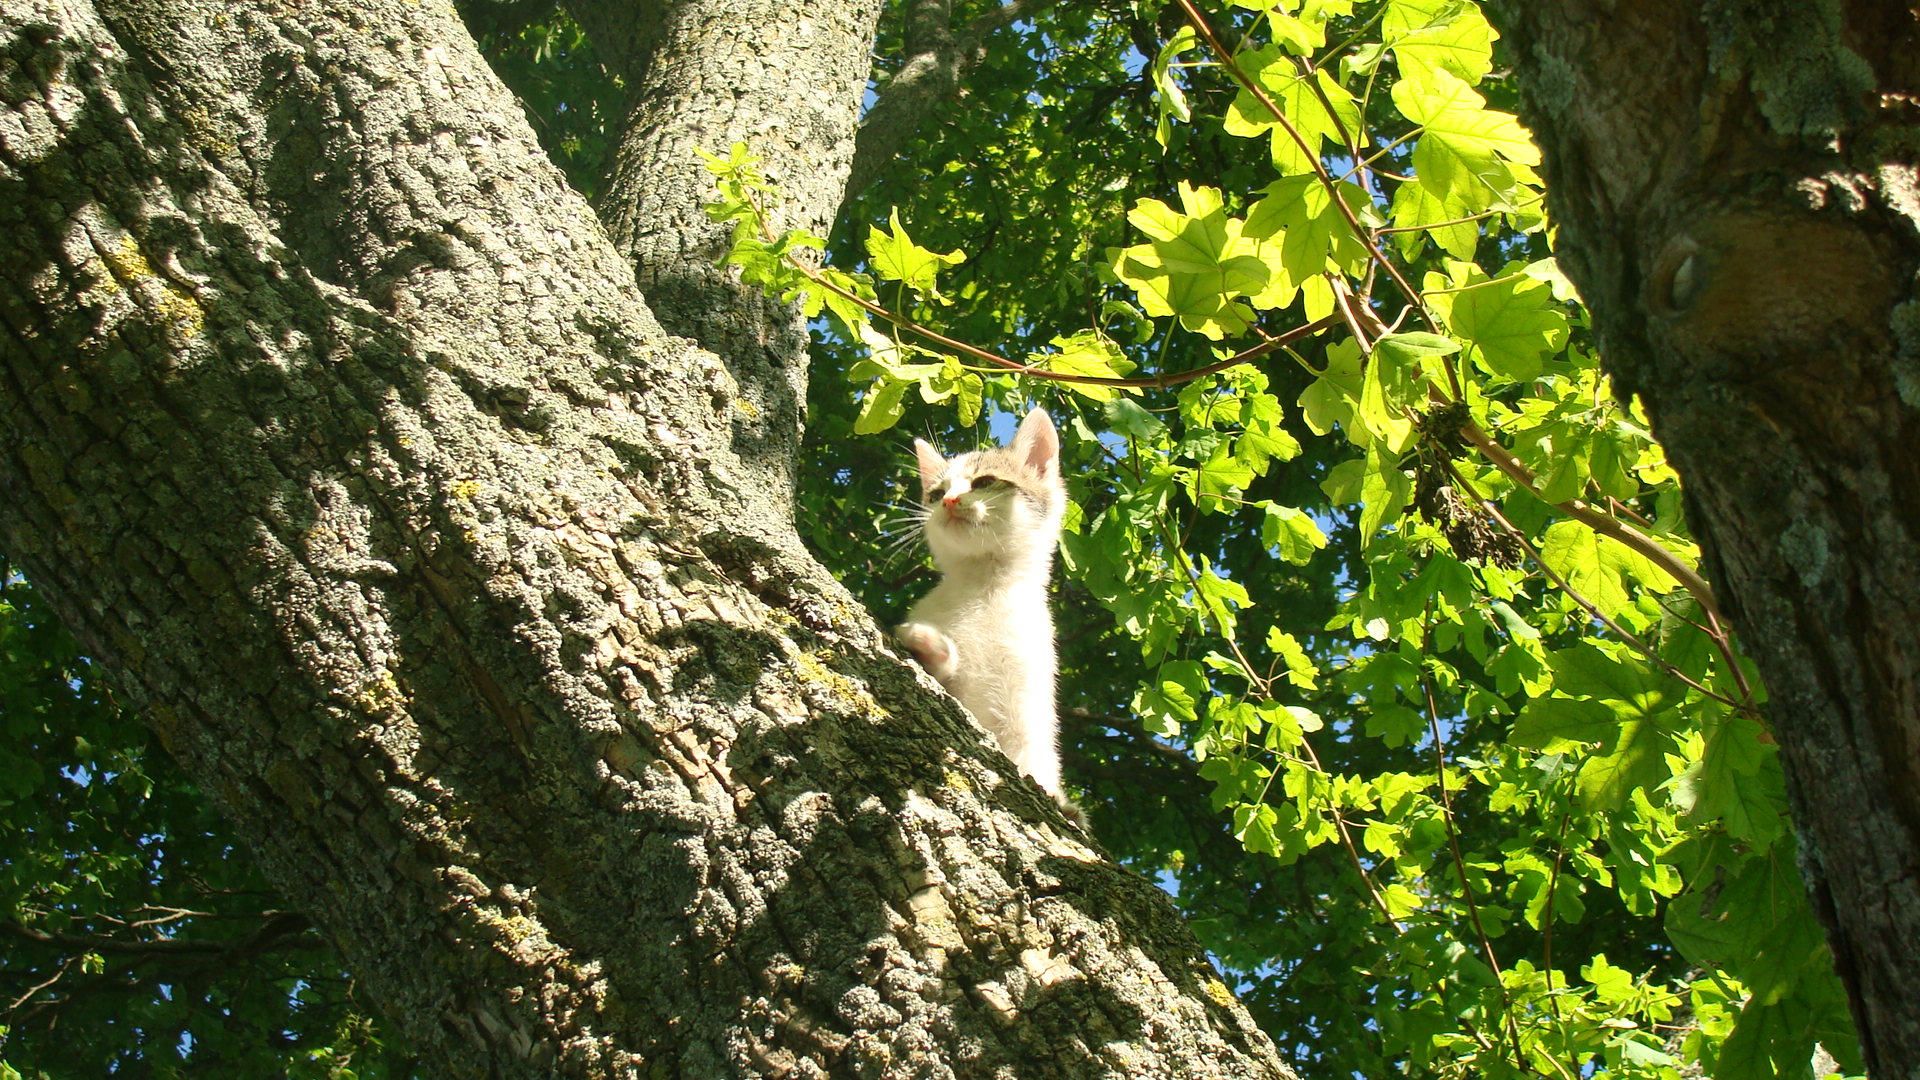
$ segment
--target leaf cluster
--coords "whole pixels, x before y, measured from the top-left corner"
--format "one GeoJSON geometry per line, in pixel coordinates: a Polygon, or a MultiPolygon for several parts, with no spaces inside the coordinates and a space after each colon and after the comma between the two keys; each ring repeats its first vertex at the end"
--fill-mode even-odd
{"type": "Polygon", "coordinates": [[[1817,1044],[1855,1063],[1843,999],[1796,881],[1777,757],[1759,711],[1765,694],[1720,618],[1681,513],[1678,483],[1632,401],[1620,401],[1601,372],[1578,298],[1554,265],[1535,146],[1510,111],[1494,31],[1464,0],[1289,0],[1203,12],[1185,5],[1048,9],[1007,51],[1054,56],[1092,81],[1071,87],[1043,72],[1026,95],[979,100],[850,210],[913,250],[914,280],[849,234],[828,245],[830,264],[882,281],[883,308],[820,326],[814,405],[824,467],[804,485],[817,547],[885,617],[931,581],[876,540],[907,475],[845,440],[902,423],[964,429],[1037,400],[1068,418],[1071,490],[1059,608],[1067,764],[1104,840],[1173,891],[1245,999],[1313,1074],[1676,1076],[1695,1063],[1736,1078],[1800,1074],[1817,1044]],[[984,380],[984,411],[958,396],[903,391],[955,363],[984,380]]]}

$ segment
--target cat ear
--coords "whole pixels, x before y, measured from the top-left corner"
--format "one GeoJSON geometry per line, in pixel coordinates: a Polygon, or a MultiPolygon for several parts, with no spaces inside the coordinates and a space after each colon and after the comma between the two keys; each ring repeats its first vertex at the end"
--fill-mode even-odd
{"type": "Polygon", "coordinates": [[[1059,441],[1055,427],[1043,409],[1035,408],[1023,420],[1011,444],[1011,448],[1018,458],[1043,476],[1058,475],[1059,441]]]}
{"type": "Polygon", "coordinates": [[[914,446],[919,476],[923,488],[931,488],[945,476],[947,468],[947,461],[932,445],[921,439],[915,439],[914,446]]]}

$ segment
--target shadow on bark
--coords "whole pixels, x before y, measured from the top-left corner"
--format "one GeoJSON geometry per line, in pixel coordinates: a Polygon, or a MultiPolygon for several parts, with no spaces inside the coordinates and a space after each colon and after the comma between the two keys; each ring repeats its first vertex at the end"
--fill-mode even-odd
{"type": "MultiPolygon", "coordinates": [[[[132,682],[164,742],[221,806],[281,890],[327,930],[403,1032],[456,1075],[593,1075],[665,1060],[682,1075],[1078,1074],[1141,1060],[1268,1060],[1163,894],[1082,844],[1041,792],[981,746],[986,736],[902,663],[878,653],[878,632],[817,567],[808,578],[745,545],[731,568],[680,542],[745,526],[692,520],[641,470],[608,480],[606,516],[528,462],[634,460],[637,426],[588,406],[590,386],[533,391],[482,349],[458,356],[422,349],[388,289],[424,270],[458,274],[463,250],[443,236],[420,237],[368,274],[328,232],[339,198],[292,169],[266,171],[283,223],[177,209],[228,197],[165,101],[123,76],[108,97],[97,80],[61,142],[0,187],[1,236],[24,235],[17,281],[75,279],[123,298],[42,309],[9,290],[0,399],[9,508],[0,535],[84,643],[132,682]],[[141,118],[144,154],[115,151],[123,114],[141,118]]],[[[9,103],[47,90],[21,67],[3,87],[9,103]]],[[[302,139],[303,104],[273,119],[287,141],[302,139]]],[[[568,379],[562,356],[540,378],[568,379]]]]}

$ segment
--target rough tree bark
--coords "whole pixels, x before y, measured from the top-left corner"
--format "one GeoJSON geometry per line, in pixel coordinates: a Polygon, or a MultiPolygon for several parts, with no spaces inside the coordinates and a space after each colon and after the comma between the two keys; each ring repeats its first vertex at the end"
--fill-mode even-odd
{"type": "Polygon", "coordinates": [[[688,337],[719,356],[735,378],[741,405],[734,419],[736,452],[753,485],[784,498],[791,489],[806,386],[807,330],[799,311],[740,285],[720,261],[727,249],[731,227],[709,221],[703,206],[714,198],[712,179],[698,151],[724,153],[736,142],[748,144],[782,194],[779,205],[766,207],[775,229],[802,228],[825,237],[841,203],[879,6],[877,0],[850,0],[800,9],[781,0],[666,0],[637,4],[617,0],[577,0],[568,7],[627,86],[626,111],[617,133],[599,215],[616,248],[631,258],[650,309],[667,332],[688,337]]]}
{"type": "Polygon", "coordinates": [[[1920,1076],[1920,708],[1920,300],[1920,178],[1914,158],[1920,114],[1920,23],[1910,5],[1844,0],[1623,0],[1599,5],[1571,0],[1503,0],[1496,15],[1523,84],[1525,116],[1542,146],[1562,262],[1593,311],[1606,363],[1623,391],[1642,395],[1661,443],[1684,478],[1690,517],[1720,594],[1764,675],[1800,838],[1801,866],[1848,991],[1872,1076],[1920,1076]]]}
{"type": "MultiPolygon", "coordinates": [[[[444,1076],[1289,1076],[1155,887],[1100,858],[929,681],[889,654],[873,623],[800,548],[771,458],[798,414],[767,419],[766,403],[794,389],[798,344],[775,334],[722,358],[662,330],[628,260],[554,171],[444,2],[360,0],[5,0],[0,6],[0,541],[118,678],[286,893],[326,928],[397,1025],[444,1076]]],[[[873,15],[865,0],[809,4],[816,35],[777,21],[750,38],[759,61],[728,77],[809,80],[819,65],[783,50],[863,48],[873,15]]],[[[813,81],[763,96],[769,126],[806,124],[825,153],[802,188],[836,191],[848,158],[859,80],[840,78],[849,100],[826,104],[813,81]]],[[[662,206],[688,206],[687,180],[660,174],[662,206]]],[[[722,302],[685,329],[746,316],[722,302]]],[[[692,252],[691,233],[658,250],[692,252]]]]}

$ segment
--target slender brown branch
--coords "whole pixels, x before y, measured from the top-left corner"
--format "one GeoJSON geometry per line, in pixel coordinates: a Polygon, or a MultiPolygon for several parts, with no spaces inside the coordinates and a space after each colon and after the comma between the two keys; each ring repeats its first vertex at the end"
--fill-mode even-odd
{"type": "MultiPolygon", "coordinates": [[[[1358,299],[1344,278],[1330,273],[1327,277],[1332,287],[1336,303],[1336,309],[1343,319],[1363,355],[1371,355],[1373,343],[1367,332],[1368,323],[1378,325],[1381,321],[1368,310],[1364,311],[1367,319],[1363,322],[1362,310],[1356,310],[1355,303],[1358,299]]],[[[1359,307],[1364,310],[1364,302],[1359,307]]]]}
{"type": "Polygon", "coordinates": [[[164,924],[186,918],[212,918],[219,917],[214,913],[187,909],[148,905],[141,908],[140,911],[163,912],[167,913],[158,917],[125,923],[129,929],[140,929],[164,924]]]}
{"type": "Polygon", "coordinates": [[[1564,592],[1592,617],[1601,623],[1624,643],[1635,649],[1670,676],[1705,695],[1747,715],[1758,718],[1758,708],[1749,702],[1743,702],[1709,689],[1662,657],[1650,646],[1607,615],[1547,564],[1522,530],[1510,522],[1493,502],[1479,493],[1450,461],[1445,466],[1451,479],[1463,490],[1498,524],[1512,536],[1553,585],[1564,592]]]}
{"type": "Polygon", "coordinates": [[[140,940],[100,935],[51,932],[9,921],[0,923],[0,930],[27,941],[104,954],[162,957],[218,955],[243,952],[261,948],[277,939],[293,935],[310,928],[306,916],[294,912],[273,911],[260,913],[261,925],[249,933],[235,938],[210,940],[204,939],[161,938],[140,940]]]}
{"type": "Polygon", "coordinates": [[[1296,69],[1320,102],[1342,143],[1357,163],[1362,155],[1356,133],[1349,132],[1316,75],[1318,70],[1309,60],[1303,57],[1294,57],[1296,69]]]}
{"type": "Polygon", "coordinates": [[[1554,903],[1557,884],[1565,854],[1565,832],[1571,809],[1564,807],[1556,836],[1556,852],[1548,883],[1542,923],[1543,953],[1543,967],[1548,980],[1548,1002],[1556,1021],[1562,1019],[1557,1001],[1557,993],[1553,983],[1554,974],[1552,940],[1554,903]]]}
{"type": "MultiPolygon", "coordinates": [[[[1375,907],[1380,913],[1385,923],[1397,935],[1404,935],[1406,929],[1393,915],[1368,872],[1343,816],[1336,811],[1330,814],[1347,852],[1349,859],[1375,907]]],[[[1327,771],[1303,733],[1301,747],[1312,767],[1323,773],[1327,771]]],[[[1482,1040],[1482,1048],[1491,1048],[1482,1040]]]]}
{"type": "Polygon", "coordinates": [[[1448,845],[1473,929],[1498,987],[1505,1024],[1516,1066],[1525,1068],[1517,1024],[1514,1018],[1511,998],[1501,976],[1502,969],[1480,917],[1479,908],[1467,874],[1465,860],[1459,844],[1455,815],[1445,775],[1447,765],[1435,698],[1423,661],[1430,645],[1424,634],[1421,648],[1423,663],[1420,675],[1420,684],[1425,697],[1436,765],[1436,778],[1440,791],[1443,821],[1446,828],[1448,845]]]}
{"type": "Polygon", "coordinates": [[[1196,772],[1194,759],[1187,751],[1153,737],[1137,718],[1096,713],[1082,708],[1067,707],[1060,710],[1060,715],[1078,721],[1108,727],[1123,732],[1136,741],[1134,745],[1143,746],[1168,763],[1182,768],[1189,772],[1196,772]]]}
{"type": "Polygon", "coordinates": [[[43,990],[51,986],[65,976],[78,957],[68,957],[50,977],[28,988],[10,1003],[3,1012],[9,1016],[43,990]]]}
{"type": "Polygon", "coordinates": [[[1053,381],[1132,388],[1167,388],[1230,369],[1329,328],[1339,320],[1332,315],[1284,332],[1219,362],[1194,369],[1148,377],[1132,378],[1077,375],[1052,371],[1006,358],[942,334],[833,283],[820,272],[789,256],[786,261],[811,281],[899,328],[958,353],[1009,372],[1053,381]]]}
{"type": "Polygon", "coordinates": [[[1746,676],[1732,650],[1728,632],[1714,612],[1708,610],[1707,614],[1711,627],[1709,638],[1714,641],[1744,699],[1751,701],[1753,697],[1753,692],[1746,676]]]}
{"type": "Polygon", "coordinates": [[[1609,511],[1613,514],[1630,516],[1643,525],[1651,527],[1653,523],[1630,505],[1610,495],[1605,496],[1609,511]]]}
{"type": "MultiPolygon", "coordinates": [[[[1550,504],[1600,533],[1621,543],[1652,561],[1691,593],[1709,615],[1717,618],[1719,610],[1712,588],[1694,569],[1651,537],[1609,515],[1600,512],[1580,499],[1550,504]]],[[[1461,427],[1462,436],[1482,452],[1490,462],[1536,496],[1540,494],[1533,473],[1503,446],[1472,422],[1461,427]]]]}

